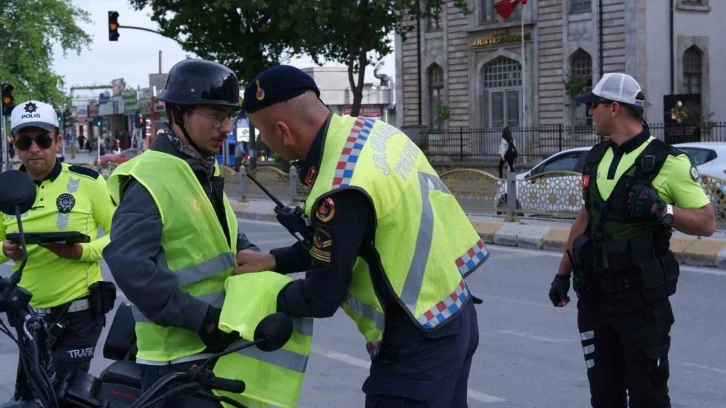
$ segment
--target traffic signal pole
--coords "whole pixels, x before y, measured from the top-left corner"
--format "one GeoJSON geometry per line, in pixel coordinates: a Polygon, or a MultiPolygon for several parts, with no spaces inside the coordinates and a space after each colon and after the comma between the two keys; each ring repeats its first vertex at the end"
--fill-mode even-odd
{"type": "Polygon", "coordinates": [[[6,135],[6,122],[2,107],[2,100],[0,100],[0,134],[2,138],[2,155],[1,159],[0,172],[3,172],[9,170],[9,160],[8,143],[8,139],[6,135]]]}

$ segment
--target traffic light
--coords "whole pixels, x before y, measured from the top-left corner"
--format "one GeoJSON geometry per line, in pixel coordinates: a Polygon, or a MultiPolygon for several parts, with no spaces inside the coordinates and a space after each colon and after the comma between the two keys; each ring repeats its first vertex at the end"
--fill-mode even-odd
{"type": "Polygon", "coordinates": [[[1,84],[2,88],[2,111],[4,116],[10,116],[12,111],[15,106],[14,102],[14,98],[12,94],[13,89],[14,89],[12,85],[4,83],[1,84]]]}
{"type": "Polygon", "coordinates": [[[117,41],[120,35],[118,31],[119,25],[118,21],[119,13],[115,11],[108,11],[108,23],[109,37],[109,41],[117,41]]]}
{"type": "Polygon", "coordinates": [[[57,120],[59,124],[61,124],[63,120],[63,117],[61,111],[57,110],[56,109],[57,120]]]}
{"type": "Polygon", "coordinates": [[[62,115],[63,121],[65,125],[66,128],[70,127],[73,119],[71,109],[67,108],[63,111],[62,115]]]}
{"type": "Polygon", "coordinates": [[[102,119],[99,115],[98,117],[96,117],[94,121],[95,125],[95,126],[100,127],[102,126],[102,119]]]}

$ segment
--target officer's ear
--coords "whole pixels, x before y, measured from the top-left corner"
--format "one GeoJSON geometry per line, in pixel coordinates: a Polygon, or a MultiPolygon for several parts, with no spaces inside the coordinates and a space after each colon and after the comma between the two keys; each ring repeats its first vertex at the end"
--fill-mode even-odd
{"type": "Polygon", "coordinates": [[[289,146],[293,144],[292,135],[289,127],[286,123],[282,121],[278,121],[275,126],[276,132],[282,141],[284,145],[289,146]]]}

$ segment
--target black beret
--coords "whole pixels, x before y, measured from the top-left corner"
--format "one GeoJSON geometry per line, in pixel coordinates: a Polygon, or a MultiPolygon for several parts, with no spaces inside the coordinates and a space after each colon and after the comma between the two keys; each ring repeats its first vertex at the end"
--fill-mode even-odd
{"type": "Polygon", "coordinates": [[[314,91],[319,98],[320,92],[312,77],[301,70],[295,67],[288,65],[279,65],[270,68],[256,75],[253,79],[247,86],[244,92],[242,108],[248,114],[277,103],[286,101],[302,94],[308,90],[314,91]]]}

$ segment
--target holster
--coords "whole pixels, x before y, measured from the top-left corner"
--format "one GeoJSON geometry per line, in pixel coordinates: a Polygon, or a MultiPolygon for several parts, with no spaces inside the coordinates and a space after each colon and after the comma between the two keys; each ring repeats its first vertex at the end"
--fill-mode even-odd
{"type": "Polygon", "coordinates": [[[103,281],[99,281],[89,286],[89,292],[90,311],[94,318],[99,318],[103,316],[113,309],[116,298],[116,287],[113,282],[103,281]]]}
{"type": "Polygon", "coordinates": [[[679,266],[673,252],[669,251],[666,255],[646,262],[639,265],[640,271],[642,272],[643,286],[643,294],[646,300],[651,301],[657,301],[666,299],[675,293],[676,291],[679,274],[679,266]]]}

